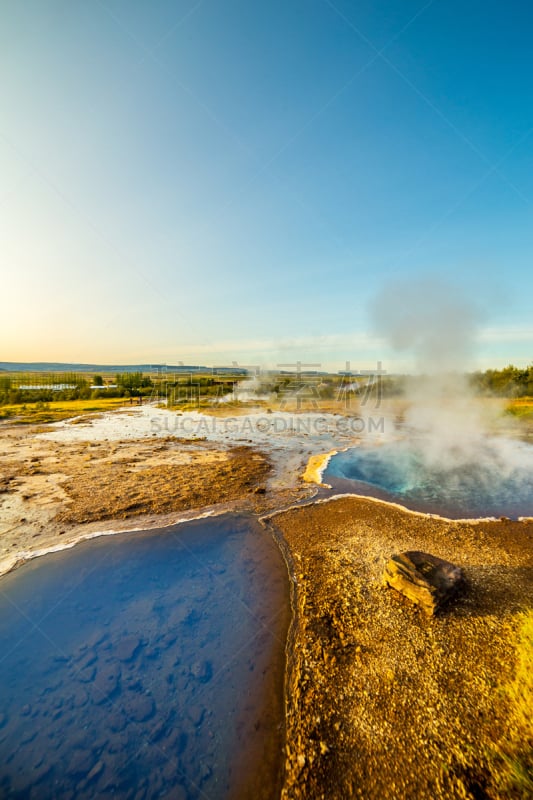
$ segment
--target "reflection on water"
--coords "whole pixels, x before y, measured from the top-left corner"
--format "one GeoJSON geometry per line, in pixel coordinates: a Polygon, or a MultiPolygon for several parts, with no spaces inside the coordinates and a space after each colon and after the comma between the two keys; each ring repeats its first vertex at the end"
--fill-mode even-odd
{"type": "Polygon", "coordinates": [[[29,563],[0,581],[0,695],[0,796],[16,798],[195,798],[275,797],[281,750],[282,694],[285,638],[289,619],[288,580],[277,546],[253,519],[228,516],[192,522],[157,532],[104,537],[29,563]]]}
{"type": "Polygon", "coordinates": [[[478,460],[451,466],[434,462],[429,464],[422,449],[417,449],[416,443],[400,441],[377,447],[365,447],[351,448],[332,457],[323,478],[335,490],[373,496],[402,504],[410,509],[439,514],[450,518],[498,516],[516,517],[533,515],[533,490],[531,478],[533,471],[533,448],[527,444],[503,440],[497,449],[487,446],[486,452],[480,452],[478,460]],[[504,447],[505,460],[499,457],[499,450],[504,447]]]}

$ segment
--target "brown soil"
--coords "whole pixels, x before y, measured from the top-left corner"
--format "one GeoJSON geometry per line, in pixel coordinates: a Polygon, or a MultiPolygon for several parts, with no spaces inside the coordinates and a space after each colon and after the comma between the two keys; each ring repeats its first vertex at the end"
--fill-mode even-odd
{"type": "Polygon", "coordinates": [[[296,497],[293,491],[277,493],[275,497],[266,495],[265,484],[271,470],[268,457],[251,447],[225,447],[203,441],[187,442],[166,438],[105,442],[61,443],[37,438],[38,428],[3,426],[1,430],[2,448],[0,452],[0,574],[22,562],[27,553],[70,543],[98,530],[131,528],[133,519],[136,528],[169,525],[186,512],[202,513],[206,508],[219,511],[236,507],[252,510],[264,510],[290,503],[296,497]]]}
{"type": "Polygon", "coordinates": [[[294,575],[294,611],[286,689],[287,717],[286,771],[283,798],[298,800],[364,798],[403,800],[410,798],[495,798],[527,796],[500,789],[498,744],[505,736],[513,713],[502,687],[514,679],[517,613],[533,606],[532,554],[533,523],[505,522],[458,523],[425,517],[368,499],[344,498],[294,509],[271,518],[285,539],[294,575]],[[440,616],[429,618],[381,581],[386,558],[401,550],[424,550],[463,567],[469,586],[466,595],[440,616]]]}
{"type": "Polygon", "coordinates": [[[143,457],[143,442],[131,447],[136,453],[134,458],[121,448],[119,458],[99,458],[84,464],[77,464],[72,476],[62,484],[69,498],[66,509],[59,513],[57,519],[69,523],[82,523],[102,519],[123,518],[141,514],[163,514],[225,502],[240,498],[266,479],[270,466],[263,456],[245,447],[237,447],[225,452],[209,448],[200,453],[196,447],[189,449],[182,444],[159,445],[158,450],[179,449],[179,458],[167,459],[162,464],[159,459],[143,457]]]}

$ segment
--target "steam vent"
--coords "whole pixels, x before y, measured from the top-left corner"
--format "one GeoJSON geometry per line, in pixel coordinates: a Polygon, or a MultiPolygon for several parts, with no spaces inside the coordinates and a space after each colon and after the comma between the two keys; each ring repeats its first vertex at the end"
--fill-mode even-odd
{"type": "Polygon", "coordinates": [[[465,587],[465,581],[461,569],[453,564],[429,554],[418,551],[411,551],[391,556],[385,568],[384,575],[384,582],[421,607],[426,614],[433,615],[454,597],[465,587]]]}

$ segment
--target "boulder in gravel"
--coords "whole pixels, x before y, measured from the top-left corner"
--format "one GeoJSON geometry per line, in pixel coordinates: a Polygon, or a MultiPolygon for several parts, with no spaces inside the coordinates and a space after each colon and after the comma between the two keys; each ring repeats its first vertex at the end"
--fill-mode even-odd
{"type": "Polygon", "coordinates": [[[383,578],[385,583],[398,591],[422,608],[425,613],[432,615],[459,593],[464,587],[465,583],[464,576],[461,569],[453,564],[430,554],[418,551],[409,551],[403,553],[392,555],[386,565],[383,578]]]}
{"type": "Polygon", "coordinates": [[[118,641],[115,645],[115,655],[120,661],[129,662],[133,660],[138,651],[141,646],[141,642],[138,636],[128,635],[118,641]]]}

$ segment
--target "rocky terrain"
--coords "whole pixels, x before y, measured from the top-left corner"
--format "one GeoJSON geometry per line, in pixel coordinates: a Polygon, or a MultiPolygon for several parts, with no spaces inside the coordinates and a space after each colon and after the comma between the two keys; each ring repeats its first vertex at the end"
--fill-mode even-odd
{"type": "Polygon", "coordinates": [[[532,766],[533,731],[529,714],[524,715],[523,698],[531,698],[531,678],[525,678],[517,691],[516,674],[520,658],[532,659],[531,641],[521,653],[519,632],[524,623],[530,624],[533,604],[533,522],[454,522],[412,513],[374,500],[346,497],[301,507],[270,517],[283,538],[294,577],[293,594],[294,619],[291,633],[286,689],[287,718],[286,773],[283,797],[292,800],[315,798],[398,800],[402,798],[501,798],[530,796],[527,781],[519,774],[532,766]],[[455,602],[432,617],[383,582],[383,572],[390,555],[402,550],[421,550],[458,564],[466,578],[467,588],[455,602]]]}
{"type": "MultiPolygon", "coordinates": [[[[448,798],[526,798],[533,792],[527,773],[532,766],[533,737],[527,700],[532,701],[533,644],[531,640],[533,599],[532,522],[491,521],[455,522],[410,512],[370,499],[346,497],[289,508],[317,491],[301,479],[308,458],[354,440],[352,436],[313,438],[286,431],[279,439],[226,432],[186,438],[168,430],[147,431],[145,415],[168,413],[144,410],[42,427],[2,425],[0,464],[0,573],[9,571],[31,556],[69,545],[102,532],[163,527],[185,518],[235,509],[258,512],[277,537],[287,562],[293,586],[293,619],[287,648],[284,800],[367,798],[399,800],[416,797],[448,798]],[[431,617],[383,582],[384,567],[392,555],[404,551],[421,551],[459,566],[467,586],[452,603],[431,617]]],[[[322,460],[316,457],[309,470],[318,476],[322,460]]]]}
{"type": "MultiPolygon", "coordinates": [[[[120,438],[120,421],[129,417],[116,411],[111,417],[115,422],[115,436],[106,438],[91,437],[91,428],[87,427],[84,438],[50,438],[55,426],[17,426],[4,423],[0,429],[2,447],[0,451],[0,574],[21,563],[32,554],[65,546],[102,531],[160,527],[197,514],[218,513],[236,508],[260,511],[289,504],[310,490],[280,484],[267,493],[266,487],[273,474],[271,459],[252,443],[207,441],[203,438],[183,439],[168,435],[149,437],[141,426],[134,437],[120,438]]],[[[70,423],[78,434],[82,426],[70,423]]],[[[69,431],[67,422],[61,430],[69,431]]]]}

